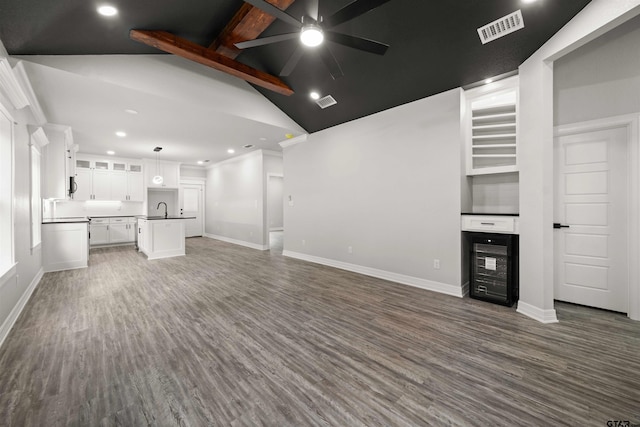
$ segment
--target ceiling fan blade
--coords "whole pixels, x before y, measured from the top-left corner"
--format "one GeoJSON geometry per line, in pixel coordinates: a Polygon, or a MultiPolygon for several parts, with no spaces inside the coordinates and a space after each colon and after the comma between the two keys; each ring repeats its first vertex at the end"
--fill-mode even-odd
{"type": "Polygon", "coordinates": [[[346,46],[379,55],[384,55],[389,46],[389,45],[383,43],[368,39],[330,31],[325,31],[324,34],[326,39],[346,46]]]}
{"type": "Polygon", "coordinates": [[[289,76],[299,61],[303,54],[304,54],[305,50],[302,46],[298,46],[290,57],[285,65],[279,74],[281,76],[289,76]]]}
{"type": "Polygon", "coordinates": [[[298,38],[300,33],[296,32],[294,33],[289,33],[277,35],[236,43],[235,44],[236,48],[243,49],[250,48],[283,41],[291,39],[298,38]]]}
{"type": "Polygon", "coordinates": [[[288,14],[280,9],[263,0],[243,0],[246,2],[257,8],[262,10],[267,13],[285,22],[298,28],[302,28],[302,23],[297,19],[288,14]]]}
{"type": "Polygon", "coordinates": [[[324,24],[325,28],[330,28],[353,19],[370,11],[391,0],[356,0],[346,6],[324,20],[324,24]]]}
{"type": "Polygon", "coordinates": [[[323,46],[319,46],[320,56],[322,60],[328,69],[331,75],[334,80],[340,78],[344,75],[339,64],[331,52],[326,45],[321,45],[323,46]]]}

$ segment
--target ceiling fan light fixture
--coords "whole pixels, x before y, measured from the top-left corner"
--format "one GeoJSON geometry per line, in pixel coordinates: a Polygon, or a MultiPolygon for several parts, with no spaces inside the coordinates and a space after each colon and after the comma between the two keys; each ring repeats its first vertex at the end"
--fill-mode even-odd
{"type": "Polygon", "coordinates": [[[300,39],[302,43],[306,46],[310,47],[314,47],[318,46],[322,43],[324,39],[324,35],[322,30],[319,26],[315,25],[307,25],[302,28],[300,35],[300,39]]]}
{"type": "Polygon", "coordinates": [[[108,17],[114,16],[118,14],[118,10],[114,7],[109,5],[103,5],[99,7],[98,6],[97,10],[100,15],[108,17]]]}

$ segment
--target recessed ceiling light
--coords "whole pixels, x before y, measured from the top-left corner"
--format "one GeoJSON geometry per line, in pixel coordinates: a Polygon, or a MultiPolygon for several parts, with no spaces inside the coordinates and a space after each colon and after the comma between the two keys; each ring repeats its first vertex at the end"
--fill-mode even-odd
{"type": "Polygon", "coordinates": [[[226,151],[230,154],[236,153],[235,152],[235,150],[233,149],[229,149],[226,151]]]}
{"type": "Polygon", "coordinates": [[[124,111],[129,114],[135,115],[138,114],[138,111],[133,109],[125,109],[124,111]]]}
{"type": "Polygon", "coordinates": [[[111,150],[110,150],[106,152],[108,155],[115,155],[115,152],[111,150]]]}
{"type": "Polygon", "coordinates": [[[264,141],[266,141],[268,139],[264,137],[260,137],[259,140],[264,141]]]}
{"type": "Polygon", "coordinates": [[[116,134],[116,136],[123,138],[127,136],[126,132],[122,131],[118,131],[114,134],[116,134]]]}
{"type": "Polygon", "coordinates": [[[201,165],[204,164],[204,161],[197,161],[197,164],[201,165]]]}
{"type": "Polygon", "coordinates": [[[318,92],[312,91],[311,93],[310,91],[309,97],[310,95],[311,99],[316,100],[320,98],[320,96],[318,92]]]}
{"type": "Polygon", "coordinates": [[[323,43],[324,37],[323,32],[321,28],[315,25],[307,25],[302,28],[300,35],[300,39],[302,43],[306,46],[310,47],[314,47],[319,45],[323,43]]]}
{"type": "Polygon", "coordinates": [[[110,17],[115,15],[119,12],[118,11],[115,7],[107,5],[103,5],[103,6],[98,7],[97,12],[98,10],[98,13],[104,16],[110,17]]]}
{"type": "Polygon", "coordinates": [[[487,79],[485,79],[484,82],[485,84],[489,84],[493,82],[493,79],[489,78],[487,79]]]}

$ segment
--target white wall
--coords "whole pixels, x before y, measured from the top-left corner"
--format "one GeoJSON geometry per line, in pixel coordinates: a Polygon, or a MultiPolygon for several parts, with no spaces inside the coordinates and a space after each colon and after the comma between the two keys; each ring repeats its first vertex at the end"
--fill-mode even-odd
{"type": "Polygon", "coordinates": [[[164,215],[165,210],[163,205],[158,208],[158,203],[163,202],[167,203],[167,211],[168,215],[178,215],[179,211],[179,204],[178,189],[168,189],[148,188],[148,210],[146,214],[150,216],[155,216],[164,215]]]}
{"type": "Polygon", "coordinates": [[[275,176],[269,176],[267,185],[268,213],[268,226],[269,230],[281,230],[283,227],[283,177],[275,176]]]}
{"type": "Polygon", "coordinates": [[[502,174],[477,175],[472,178],[472,191],[473,207],[472,212],[479,213],[519,213],[519,182],[517,173],[506,173],[502,174]]]}
{"type": "Polygon", "coordinates": [[[554,125],[560,125],[640,112],[640,17],[636,17],[586,45],[572,52],[555,62],[554,67],[554,125]]]}
{"type": "Polygon", "coordinates": [[[143,215],[143,202],[101,201],[47,201],[45,204],[45,218],[58,217],[91,216],[116,216],[120,215],[124,216],[139,215],[143,215]]]}
{"type": "Polygon", "coordinates": [[[263,154],[261,149],[253,152],[212,165],[207,171],[206,192],[206,211],[205,232],[208,236],[238,243],[260,249],[268,249],[268,240],[265,240],[265,232],[263,227],[265,203],[263,203],[265,183],[263,168],[263,154]]]}
{"type": "Polygon", "coordinates": [[[192,167],[181,165],[180,168],[180,175],[181,179],[196,178],[206,178],[207,174],[207,170],[202,167],[192,167]]]}
{"type": "Polygon", "coordinates": [[[382,271],[402,276],[410,282],[433,288],[443,288],[448,292],[461,294],[461,250],[460,235],[462,144],[460,120],[461,91],[456,89],[312,134],[303,142],[284,149],[285,200],[285,254],[318,258],[382,271]],[[441,267],[438,271],[433,266],[433,259],[439,259],[441,267]],[[295,206],[288,205],[289,194],[295,206]],[[350,245],[354,253],[347,252],[350,245]]]}
{"type": "Polygon", "coordinates": [[[15,178],[14,209],[14,226],[16,273],[0,286],[0,343],[3,341],[18,313],[33,289],[30,285],[36,285],[42,275],[42,268],[41,247],[39,246],[32,251],[30,240],[31,225],[30,220],[30,171],[29,148],[29,134],[27,128],[27,119],[24,111],[20,111],[10,108],[10,104],[0,98],[0,100],[18,123],[14,126],[14,174],[15,178]]]}
{"type": "Polygon", "coordinates": [[[553,233],[552,225],[553,219],[553,62],[626,21],[640,14],[640,0],[594,0],[519,67],[520,89],[519,157],[520,169],[520,299],[517,307],[519,312],[543,322],[557,322],[554,308],[553,233]]]}

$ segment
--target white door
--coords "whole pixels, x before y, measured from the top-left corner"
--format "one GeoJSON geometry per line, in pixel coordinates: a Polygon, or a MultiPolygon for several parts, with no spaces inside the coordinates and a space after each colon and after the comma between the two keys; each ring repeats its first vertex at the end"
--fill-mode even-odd
{"type": "Polygon", "coordinates": [[[563,228],[554,229],[555,269],[555,299],[568,302],[628,313],[628,254],[627,159],[628,145],[626,128],[614,128],[558,137],[555,141],[554,165],[555,193],[554,222],[561,224],[563,228]]]}
{"type": "Polygon", "coordinates": [[[184,217],[195,217],[195,218],[185,220],[185,229],[186,237],[203,236],[203,186],[199,184],[182,184],[180,193],[181,197],[180,203],[181,213],[184,217]]]}

